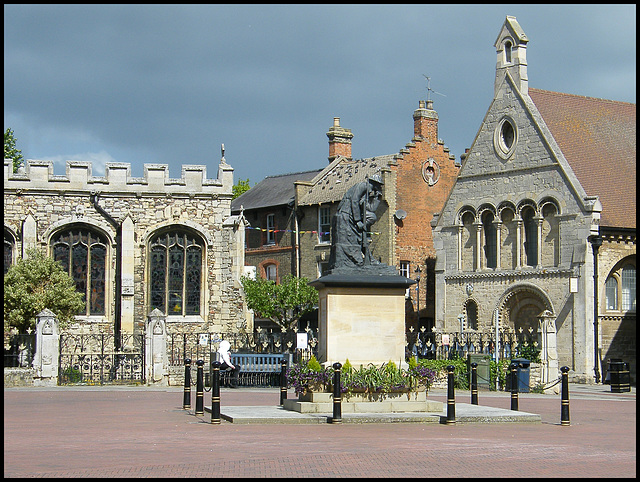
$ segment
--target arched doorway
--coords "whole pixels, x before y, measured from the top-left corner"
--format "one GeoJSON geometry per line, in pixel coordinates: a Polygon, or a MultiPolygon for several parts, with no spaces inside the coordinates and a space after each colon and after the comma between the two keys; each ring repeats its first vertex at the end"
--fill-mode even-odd
{"type": "MultiPolygon", "coordinates": [[[[498,307],[499,327],[504,337],[504,343],[509,349],[505,356],[520,356],[536,362],[542,350],[541,327],[541,319],[550,320],[554,325],[555,321],[554,309],[547,295],[537,286],[529,284],[520,284],[512,287],[503,295],[498,307]]],[[[545,360],[539,360],[544,364],[545,360]]]]}

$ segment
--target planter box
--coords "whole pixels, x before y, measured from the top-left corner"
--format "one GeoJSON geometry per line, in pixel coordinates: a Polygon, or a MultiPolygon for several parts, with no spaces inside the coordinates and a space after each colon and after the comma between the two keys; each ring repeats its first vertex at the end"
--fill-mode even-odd
{"type": "MultiPolygon", "coordinates": [[[[397,401],[418,401],[422,402],[426,401],[426,391],[418,392],[400,392],[378,393],[371,394],[367,393],[346,393],[342,394],[342,402],[355,402],[357,403],[368,402],[397,401]]],[[[302,402],[323,403],[328,403],[333,401],[333,394],[326,392],[308,392],[298,397],[298,401],[302,402]]]]}

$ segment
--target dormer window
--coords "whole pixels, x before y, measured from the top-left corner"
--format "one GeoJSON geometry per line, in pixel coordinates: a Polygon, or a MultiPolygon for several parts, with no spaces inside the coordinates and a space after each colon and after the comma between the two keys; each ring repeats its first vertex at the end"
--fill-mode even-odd
{"type": "Polygon", "coordinates": [[[507,40],[504,44],[504,57],[505,63],[511,64],[512,60],[512,44],[511,42],[507,40]]]}

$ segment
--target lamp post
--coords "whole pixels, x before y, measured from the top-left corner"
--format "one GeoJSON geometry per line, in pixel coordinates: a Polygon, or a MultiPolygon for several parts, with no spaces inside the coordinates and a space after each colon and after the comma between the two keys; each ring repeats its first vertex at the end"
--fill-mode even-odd
{"type": "Polygon", "coordinates": [[[594,362],[595,382],[600,384],[600,376],[598,354],[598,333],[599,329],[598,327],[599,323],[598,318],[599,311],[598,306],[598,251],[603,242],[603,238],[599,235],[593,235],[588,238],[592,245],[594,260],[594,362]]]}

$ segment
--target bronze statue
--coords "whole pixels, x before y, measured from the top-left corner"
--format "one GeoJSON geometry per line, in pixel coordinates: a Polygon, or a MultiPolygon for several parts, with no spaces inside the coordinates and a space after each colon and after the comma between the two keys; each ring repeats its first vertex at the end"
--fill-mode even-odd
{"type": "Polygon", "coordinates": [[[380,176],[376,175],[351,187],[344,195],[332,220],[332,243],[329,264],[329,270],[341,269],[360,268],[373,265],[378,265],[381,263],[372,257],[369,246],[371,239],[369,231],[371,226],[377,219],[375,212],[381,202],[383,181],[380,176]]]}

